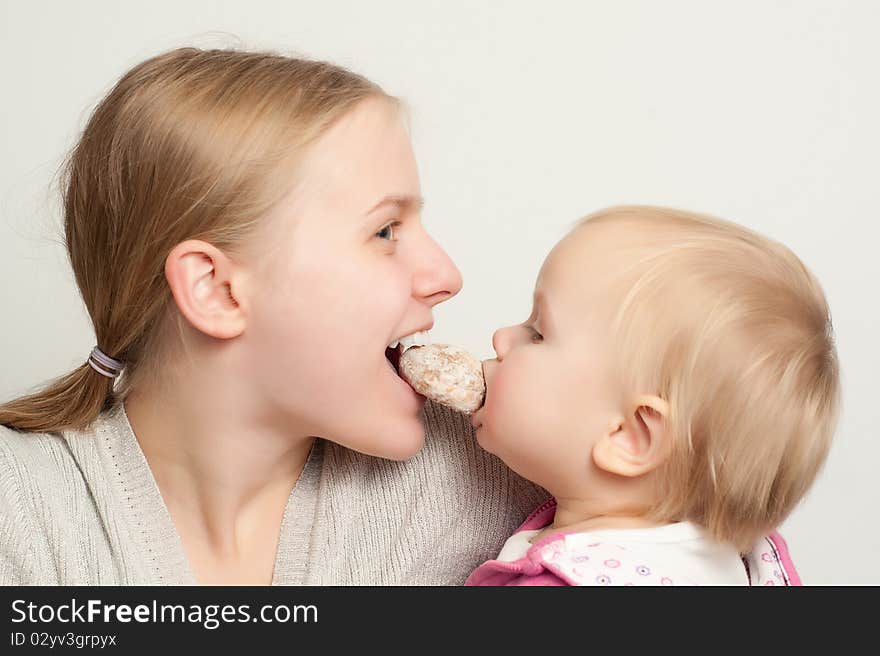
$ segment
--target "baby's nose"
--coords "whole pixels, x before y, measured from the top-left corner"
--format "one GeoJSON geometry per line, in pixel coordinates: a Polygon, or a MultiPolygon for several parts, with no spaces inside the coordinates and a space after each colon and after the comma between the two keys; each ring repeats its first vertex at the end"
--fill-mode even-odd
{"type": "Polygon", "coordinates": [[[508,351],[512,341],[512,335],[513,327],[506,327],[498,330],[493,334],[492,343],[494,351],[495,350],[498,360],[502,360],[508,351]]]}

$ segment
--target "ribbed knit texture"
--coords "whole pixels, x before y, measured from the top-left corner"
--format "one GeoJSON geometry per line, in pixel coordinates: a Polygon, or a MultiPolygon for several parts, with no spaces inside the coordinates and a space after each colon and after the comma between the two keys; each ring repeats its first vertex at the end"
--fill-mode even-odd
{"type": "MultiPolygon", "coordinates": [[[[479,448],[466,417],[431,402],[425,406],[426,444],[421,453],[402,463],[362,455],[318,438],[290,496],[283,517],[273,577],[274,585],[460,585],[477,565],[494,556],[531,510],[547,498],[547,493],[510,471],[501,461],[479,448]]],[[[22,433],[0,426],[0,585],[196,585],[178,533],[121,403],[98,418],[90,431],[55,434],[22,433]]]]}

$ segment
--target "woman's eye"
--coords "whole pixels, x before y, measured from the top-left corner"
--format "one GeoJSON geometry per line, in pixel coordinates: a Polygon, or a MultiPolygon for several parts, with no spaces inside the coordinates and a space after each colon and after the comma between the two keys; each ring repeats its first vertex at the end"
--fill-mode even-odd
{"type": "Polygon", "coordinates": [[[390,241],[397,241],[397,228],[402,224],[398,221],[393,221],[380,229],[380,230],[374,235],[380,239],[390,241]]]}
{"type": "Polygon", "coordinates": [[[533,326],[527,326],[530,334],[530,338],[533,343],[538,343],[543,341],[543,337],[533,326]]]}

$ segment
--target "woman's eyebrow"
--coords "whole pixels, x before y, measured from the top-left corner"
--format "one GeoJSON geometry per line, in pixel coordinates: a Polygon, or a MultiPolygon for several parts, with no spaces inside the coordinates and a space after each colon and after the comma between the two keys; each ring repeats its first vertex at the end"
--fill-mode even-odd
{"type": "Polygon", "coordinates": [[[424,205],[424,198],[420,196],[401,194],[392,194],[384,197],[373,207],[365,214],[369,215],[389,205],[397,205],[403,211],[420,211],[424,205]]]}

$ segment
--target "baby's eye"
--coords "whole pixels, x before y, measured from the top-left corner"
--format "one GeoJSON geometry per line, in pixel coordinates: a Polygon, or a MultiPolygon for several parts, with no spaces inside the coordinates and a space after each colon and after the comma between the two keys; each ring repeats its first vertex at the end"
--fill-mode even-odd
{"type": "Polygon", "coordinates": [[[530,338],[533,343],[538,343],[543,341],[543,337],[535,328],[531,326],[526,326],[530,334],[530,338]]]}
{"type": "Polygon", "coordinates": [[[380,239],[390,241],[397,241],[397,228],[401,225],[400,221],[394,221],[382,227],[382,228],[374,235],[380,239]]]}

